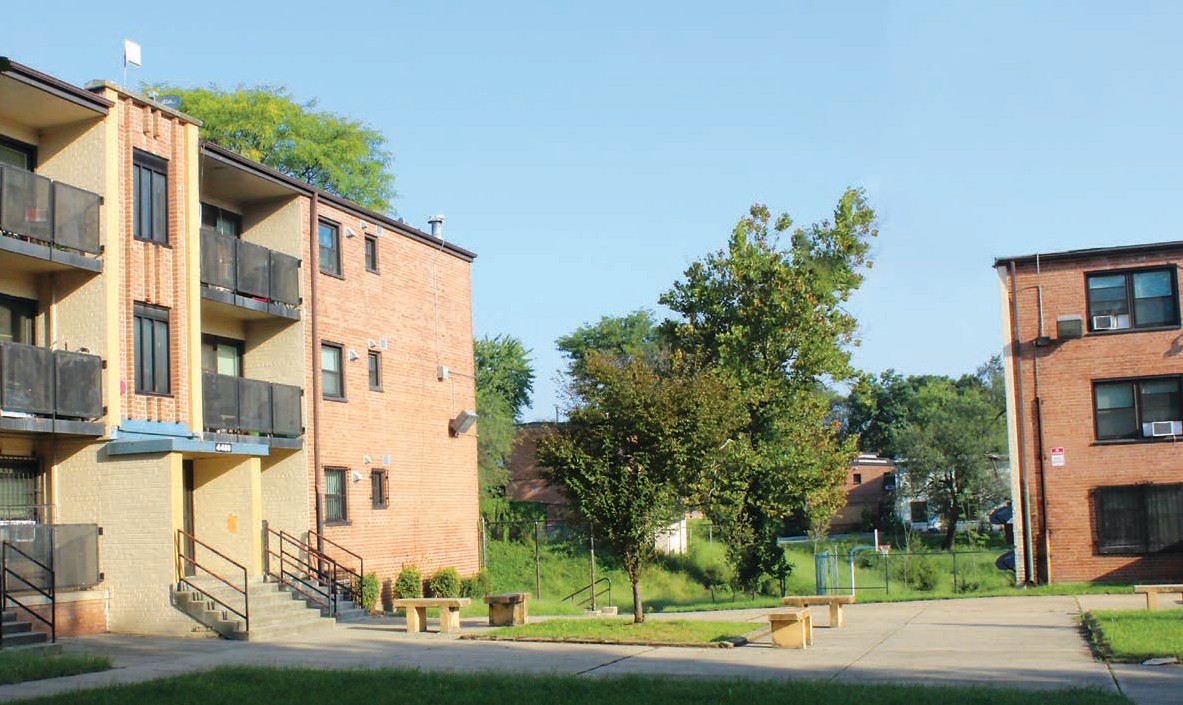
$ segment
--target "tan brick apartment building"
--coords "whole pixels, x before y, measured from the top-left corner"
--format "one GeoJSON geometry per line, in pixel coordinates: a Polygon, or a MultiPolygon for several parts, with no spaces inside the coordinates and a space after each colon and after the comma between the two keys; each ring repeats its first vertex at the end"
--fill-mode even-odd
{"type": "Polygon", "coordinates": [[[1183,333],[1180,323],[1179,265],[1183,260],[1183,243],[1177,242],[1073,251],[996,259],[1002,304],[1010,456],[1012,460],[1017,578],[1039,582],[1180,580],[1183,576],[1183,333]]]}
{"type": "MultiPolygon", "coordinates": [[[[432,235],[348,202],[201,141],[198,121],[105,82],[80,88],[0,58],[0,533],[10,550],[53,551],[58,574],[57,632],[183,633],[194,629],[193,619],[174,607],[171,589],[194,560],[222,573],[238,570],[211,552],[216,549],[256,581],[275,567],[273,531],[282,531],[358,568],[357,553],[386,582],[405,564],[455,567],[464,575],[478,569],[476,432],[453,433],[449,422],[474,405],[470,270],[473,254],[432,235]]],[[[33,594],[24,600],[44,613],[46,600],[33,594]]]]}

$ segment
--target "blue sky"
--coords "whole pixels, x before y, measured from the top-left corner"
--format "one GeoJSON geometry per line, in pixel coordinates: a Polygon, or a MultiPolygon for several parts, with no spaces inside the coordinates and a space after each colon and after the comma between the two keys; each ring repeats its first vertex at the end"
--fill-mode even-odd
{"type": "Polygon", "coordinates": [[[854,362],[864,369],[956,375],[974,368],[1002,346],[994,256],[1179,239],[1171,204],[1183,189],[1183,102],[1179,85],[1183,7],[1175,4],[898,2],[648,3],[505,2],[195,3],[193,14],[167,13],[142,3],[54,2],[52,18],[35,2],[6,7],[0,54],[77,84],[100,77],[120,82],[122,39],[142,43],[144,66],[131,72],[128,83],[167,81],[182,85],[283,84],[299,99],[318,99],[320,107],[366,121],[388,136],[394,153],[401,215],[422,229],[433,212],[447,214],[446,238],[480,254],[473,268],[475,334],[511,333],[532,349],[538,378],[530,419],[554,417],[561,360],[552,342],[580,325],[655,303],[690,262],[723,245],[732,226],[754,200],[791,212],[799,224],[823,218],[846,186],[864,186],[881,219],[873,267],[851,306],[862,328],[854,362]]]}

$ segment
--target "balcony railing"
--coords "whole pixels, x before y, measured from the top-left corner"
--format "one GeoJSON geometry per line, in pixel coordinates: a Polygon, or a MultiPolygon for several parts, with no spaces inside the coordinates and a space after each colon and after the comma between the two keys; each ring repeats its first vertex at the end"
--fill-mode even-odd
{"type": "Polygon", "coordinates": [[[93,254],[101,254],[100,235],[100,207],[103,199],[98,195],[9,165],[0,165],[0,230],[46,245],[55,245],[93,254]]]}
{"type": "Polygon", "coordinates": [[[277,303],[292,308],[299,307],[299,259],[219,232],[213,228],[203,227],[201,231],[201,283],[264,303],[277,303]]]}
{"type": "Polygon", "coordinates": [[[296,386],[203,372],[203,405],[206,430],[240,434],[296,438],[303,434],[301,403],[302,389],[296,386]]]}
{"type": "MultiPolygon", "coordinates": [[[[55,570],[55,586],[59,589],[84,588],[99,584],[102,580],[99,561],[99,527],[94,524],[61,524],[51,525],[29,522],[2,522],[0,526],[0,541],[7,541],[18,548],[29,557],[46,566],[52,566],[55,570]]],[[[48,584],[48,576],[42,567],[20,556],[9,556],[17,565],[10,566],[27,576],[35,576],[34,582],[40,585],[48,584]]],[[[23,586],[10,584],[10,590],[20,592],[23,586]]]]}
{"type": "Polygon", "coordinates": [[[3,411],[31,416],[86,420],[100,418],[103,414],[101,384],[102,359],[94,354],[64,351],[16,343],[0,342],[0,407],[3,411]]]}

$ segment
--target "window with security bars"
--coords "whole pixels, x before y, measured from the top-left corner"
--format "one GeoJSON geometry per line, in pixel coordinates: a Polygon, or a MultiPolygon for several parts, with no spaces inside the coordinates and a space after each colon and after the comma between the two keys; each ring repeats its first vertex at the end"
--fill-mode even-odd
{"type": "Polygon", "coordinates": [[[1183,484],[1155,485],[1137,485],[1096,488],[1093,493],[1097,546],[1097,552],[1101,554],[1144,554],[1162,552],[1183,551],[1183,484]]]}
{"type": "Polygon", "coordinates": [[[324,468],[324,517],[326,522],[342,523],[348,521],[346,494],[346,480],[347,468],[324,468]]]}
{"type": "Polygon", "coordinates": [[[38,521],[40,498],[39,473],[39,462],[29,458],[0,458],[0,519],[10,521],[38,521]]]}

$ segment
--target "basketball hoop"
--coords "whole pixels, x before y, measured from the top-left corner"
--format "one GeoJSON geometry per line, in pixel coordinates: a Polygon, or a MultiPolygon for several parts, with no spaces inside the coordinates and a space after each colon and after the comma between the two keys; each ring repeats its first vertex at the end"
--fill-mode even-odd
{"type": "Polygon", "coordinates": [[[885,557],[888,557],[891,548],[891,544],[880,544],[879,549],[880,553],[885,557]]]}

